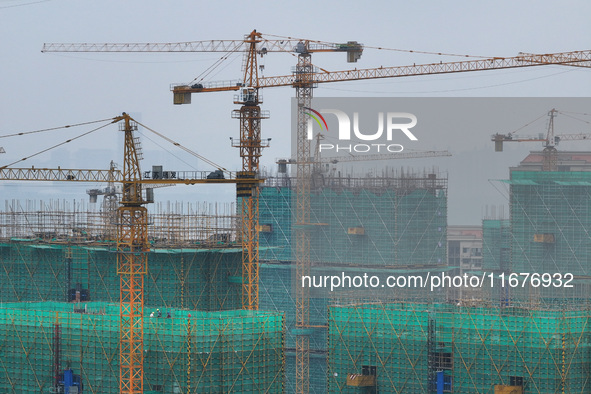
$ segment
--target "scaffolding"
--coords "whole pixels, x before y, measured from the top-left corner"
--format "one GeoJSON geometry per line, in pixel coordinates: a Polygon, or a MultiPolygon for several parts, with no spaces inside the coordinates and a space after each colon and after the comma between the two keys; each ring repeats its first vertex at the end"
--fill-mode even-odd
{"type": "MultiPolygon", "coordinates": [[[[292,264],[273,264],[263,263],[260,267],[259,276],[260,280],[259,309],[264,310],[281,311],[285,316],[285,325],[286,385],[286,392],[295,392],[295,354],[296,328],[295,293],[293,289],[292,277],[294,268],[292,264]]],[[[312,350],[311,359],[311,371],[315,372],[310,375],[310,393],[316,393],[320,394],[326,392],[326,330],[319,328],[311,330],[310,345],[312,350]]],[[[327,298],[312,298],[310,302],[310,309],[311,323],[318,326],[326,325],[327,298]]]]}
{"type": "Polygon", "coordinates": [[[525,171],[512,170],[510,176],[511,193],[510,204],[512,240],[512,268],[514,272],[569,272],[577,276],[591,276],[591,267],[588,263],[591,259],[591,172],[585,171],[559,172],[525,171]]]}
{"type": "MultiPolygon", "coordinates": [[[[87,204],[81,201],[52,200],[48,202],[28,200],[24,201],[13,200],[5,202],[5,208],[0,213],[0,239],[31,239],[54,242],[93,243],[113,242],[116,225],[111,212],[98,209],[95,204],[87,204]]],[[[193,203],[170,203],[164,204],[160,203],[150,206],[148,234],[151,245],[159,247],[201,246],[212,247],[219,245],[237,244],[237,230],[238,217],[234,204],[193,203]]]]}
{"type": "MultiPolygon", "coordinates": [[[[446,261],[447,191],[447,178],[435,173],[414,174],[408,171],[386,172],[382,176],[346,177],[338,175],[322,177],[310,191],[311,222],[315,224],[311,237],[310,255],[313,262],[357,266],[393,267],[442,266],[446,261]]],[[[267,179],[260,193],[260,242],[262,248],[269,248],[261,254],[261,260],[292,261],[294,256],[291,247],[293,209],[295,205],[294,180],[287,177],[276,177],[267,179]]]]}
{"type": "MultiPolygon", "coordinates": [[[[341,302],[364,301],[380,299],[385,300],[420,300],[424,302],[438,302],[446,298],[445,291],[403,288],[398,290],[392,288],[387,291],[370,292],[359,289],[347,289],[343,291],[328,292],[323,289],[314,289],[309,305],[310,311],[310,324],[315,327],[306,329],[310,342],[310,393],[326,393],[326,362],[327,342],[326,327],[328,323],[327,310],[328,306],[341,302]]],[[[286,392],[295,392],[295,346],[297,334],[303,330],[296,328],[296,308],[294,287],[295,265],[291,263],[263,263],[260,267],[260,310],[282,311],[285,315],[286,335],[285,339],[286,363],[286,392]]],[[[314,266],[311,270],[312,275],[318,276],[333,275],[340,276],[344,269],[348,275],[361,275],[366,272],[375,275],[380,275],[383,282],[387,275],[426,275],[427,271],[380,269],[382,270],[347,267],[320,267],[314,266]]],[[[432,270],[431,274],[437,274],[438,270],[432,270]]]]}
{"type": "Polygon", "coordinates": [[[328,356],[328,392],[357,393],[361,389],[369,393],[422,393],[437,392],[470,393],[582,393],[591,390],[588,378],[591,368],[591,355],[588,350],[590,310],[504,308],[484,307],[465,307],[446,304],[392,303],[329,307],[328,356]]]}
{"type": "MultiPolygon", "coordinates": [[[[283,352],[283,317],[280,313],[238,310],[221,312],[205,312],[162,308],[164,313],[171,312],[171,317],[145,316],[144,333],[144,345],[145,387],[156,392],[176,393],[235,392],[253,393],[268,392],[283,392],[284,357],[283,352]]],[[[56,371],[70,369],[80,376],[86,393],[110,393],[118,391],[119,365],[119,308],[117,304],[101,303],[5,303],[0,306],[0,391],[4,393],[38,393],[55,392],[56,371]]]]}
{"type": "Polygon", "coordinates": [[[292,218],[293,214],[291,204],[295,191],[289,187],[264,187],[259,190],[259,239],[260,251],[259,255],[261,260],[272,261],[292,261],[291,243],[292,235],[292,218]]]}
{"type": "Polygon", "coordinates": [[[486,271],[505,272],[509,271],[510,267],[511,236],[510,227],[510,221],[505,219],[486,219],[482,221],[483,227],[483,261],[482,268],[486,271]]]}
{"type": "MultiPolygon", "coordinates": [[[[0,244],[0,295],[0,302],[29,301],[95,301],[119,302],[119,282],[116,272],[116,252],[113,246],[73,245],[49,243],[33,243],[29,240],[14,240],[0,244]]],[[[209,311],[239,309],[241,305],[241,248],[216,248],[152,249],[148,254],[148,269],[145,281],[145,305],[195,309],[209,311]]]]}
{"type": "MultiPolygon", "coordinates": [[[[0,212],[0,282],[0,301],[97,301],[118,302],[120,284],[116,272],[116,247],[112,237],[116,223],[111,222],[112,214],[103,210],[96,211],[94,204],[56,200],[47,202],[29,200],[24,202],[13,200],[6,202],[4,211],[0,212]]],[[[241,307],[241,250],[236,230],[237,218],[234,204],[167,203],[154,205],[149,215],[149,237],[151,248],[145,285],[147,307],[153,305],[211,311],[237,309],[241,307]]]]}
{"type": "MultiPolygon", "coordinates": [[[[446,264],[447,244],[447,179],[433,171],[416,172],[386,169],[380,174],[357,176],[344,176],[335,172],[314,175],[310,195],[310,242],[311,276],[341,275],[344,271],[349,275],[362,275],[367,272],[380,276],[384,280],[387,275],[409,273],[427,276],[427,270],[439,271],[446,264]]],[[[309,303],[311,328],[296,328],[296,287],[295,244],[291,238],[295,234],[296,180],[283,173],[267,177],[259,195],[261,261],[267,262],[261,265],[260,308],[284,311],[286,315],[286,382],[288,391],[295,391],[295,349],[297,335],[306,335],[310,343],[310,374],[309,389],[311,393],[326,393],[326,343],[327,306],[340,300],[355,301],[382,299],[395,300],[406,299],[427,300],[442,299],[438,292],[428,293],[419,289],[371,293],[348,289],[331,294],[321,289],[312,289],[309,303]]]]}
{"type": "Polygon", "coordinates": [[[589,264],[591,257],[591,172],[578,169],[567,171],[540,171],[528,170],[524,167],[518,167],[511,170],[511,179],[506,181],[510,186],[510,220],[511,254],[509,271],[516,273],[528,273],[573,275],[567,286],[534,286],[530,283],[508,289],[509,293],[506,298],[514,305],[525,304],[535,307],[541,304],[560,302],[564,304],[589,305],[591,295],[591,268],[589,264]]]}

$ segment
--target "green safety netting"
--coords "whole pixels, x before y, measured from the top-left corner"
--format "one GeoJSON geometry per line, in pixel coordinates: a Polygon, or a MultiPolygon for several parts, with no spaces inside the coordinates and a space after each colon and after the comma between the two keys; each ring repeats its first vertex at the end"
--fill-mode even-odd
{"type": "MultiPolygon", "coordinates": [[[[242,392],[282,392],[284,383],[283,318],[282,313],[237,310],[216,312],[193,311],[164,308],[146,308],[144,322],[144,389],[159,392],[176,393],[195,393],[242,392]],[[164,313],[158,318],[157,309],[164,313]],[[165,317],[171,311],[171,318],[165,317]]],[[[85,393],[118,393],[119,365],[119,305],[99,302],[81,303],[61,303],[55,302],[27,303],[22,302],[0,304],[0,393],[49,392],[54,383],[55,352],[59,345],[59,369],[70,368],[82,378],[85,393]]]]}

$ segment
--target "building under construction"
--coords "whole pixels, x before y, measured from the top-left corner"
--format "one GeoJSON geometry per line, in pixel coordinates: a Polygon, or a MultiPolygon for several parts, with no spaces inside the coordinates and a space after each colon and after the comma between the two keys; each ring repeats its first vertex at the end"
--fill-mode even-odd
{"type": "MultiPolygon", "coordinates": [[[[447,183],[447,178],[434,170],[420,172],[386,169],[377,175],[361,176],[344,176],[336,172],[315,175],[310,197],[311,222],[315,224],[311,232],[310,254],[312,262],[311,272],[312,276],[349,275],[362,275],[368,271],[377,276],[407,273],[426,275],[428,271],[446,271],[447,183]]],[[[259,193],[261,264],[261,309],[285,311],[286,317],[286,378],[288,391],[295,390],[296,348],[296,335],[303,331],[296,328],[295,261],[292,238],[296,202],[295,179],[288,176],[286,172],[280,172],[277,176],[268,178],[259,193]]],[[[310,299],[310,323],[317,328],[308,329],[310,344],[310,392],[319,393],[326,392],[326,377],[327,331],[328,321],[327,307],[338,300],[357,303],[361,300],[416,300],[431,301],[447,297],[438,292],[425,292],[423,288],[373,293],[349,288],[336,292],[330,292],[325,289],[317,289],[310,299]]]]}
{"type": "Polygon", "coordinates": [[[584,310],[506,308],[474,306],[466,307],[447,304],[425,303],[393,303],[340,306],[329,307],[328,364],[328,393],[354,393],[362,391],[376,393],[428,393],[432,392],[475,393],[581,393],[590,391],[588,378],[591,362],[588,346],[589,330],[589,310],[584,310]]]}
{"type": "MultiPolygon", "coordinates": [[[[386,294],[354,291],[312,292],[310,304],[310,392],[393,393],[579,393],[589,391],[589,307],[588,262],[591,202],[590,154],[566,152],[558,154],[558,171],[541,171],[541,153],[533,153],[512,171],[507,182],[510,199],[510,219],[483,220],[482,267],[470,266],[470,274],[493,274],[495,286],[469,292],[431,291],[409,288],[393,290],[386,294]],[[501,288],[501,276],[521,272],[573,273],[572,288],[537,285],[532,282],[501,288]]],[[[293,229],[294,180],[282,174],[269,178],[260,191],[260,311],[241,311],[241,257],[235,208],[189,205],[159,206],[151,213],[149,267],[145,282],[144,348],[145,352],[145,392],[295,392],[295,340],[302,330],[295,327],[294,256],[290,235],[293,229]]],[[[118,376],[119,283],[109,213],[65,203],[21,203],[8,201],[1,215],[0,273],[2,312],[0,322],[0,387],[3,392],[64,392],[65,385],[92,393],[116,391],[118,376]]],[[[447,178],[435,172],[398,171],[371,177],[326,177],[311,190],[311,218],[316,224],[311,238],[312,274],[364,273],[424,275],[457,272],[447,255],[447,178]]]]}
{"type": "MultiPolygon", "coordinates": [[[[114,231],[111,212],[94,210],[63,202],[40,203],[11,201],[0,215],[3,238],[0,244],[0,301],[2,310],[0,324],[0,392],[106,393],[119,391],[120,297],[115,244],[110,236],[114,231]]],[[[282,312],[241,311],[242,251],[236,239],[236,214],[233,207],[196,204],[157,207],[151,215],[149,269],[145,277],[144,347],[144,393],[257,392],[282,392],[284,383],[284,317],[282,312]]]]}
{"type": "Polygon", "coordinates": [[[483,221],[484,237],[484,260],[483,269],[501,274],[522,273],[539,274],[541,282],[529,280],[512,287],[495,286],[491,294],[492,299],[508,305],[526,304],[534,307],[547,304],[572,304],[582,307],[588,305],[591,292],[589,277],[591,270],[588,263],[591,255],[591,154],[586,152],[565,152],[556,152],[556,171],[545,171],[543,167],[548,155],[543,152],[532,152],[516,167],[510,168],[510,179],[502,181],[509,186],[510,219],[483,221]],[[563,286],[549,285],[548,275],[562,275],[563,286]]]}
{"type": "Polygon", "coordinates": [[[556,152],[554,172],[543,167],[547,153],[533,152],[517,167],[511,168],[509,181],[510,219],[483,220],[483,269],[474,269],[468,274],[487,275],[493,283],[476,292],[468,292],[456,303],[431,303],[411,302],[344,304],[329,305],[327,392],[406,393],[447,392],[462,393],[578,393],[591,391],[587,377],[591,368],[588,348],[590,307],[589,274],[591,191],[591,154],[582,152],[556,152]],[[509,282],[509,275],[516,279],[509,282]]]}
{"type": "MultiPolygon", "coordinates": [[[[407,170],[384,170],[380,175],[356,176],[327,175],[317,178],[310,195],[311,221],[318,225],[312,236],[311,253],[312,261],[325,264],[343,264],[353,266],[394,267],[445,266],[446,250],[447,200],[447,178],[433,170],[417,173],[407,170]]],[[[278,176],[267,179],[259,194],[260,204],[261,248],[270,247],[261,253],[261,259],[268,261],[292,261],[294,257],[291,241],[295,200],[295,178],[278,176]]]]}
{"type": "MultiPolygon", "coordinates": [[[[110,235],[114,233],[114,222],[109,222],[110,212],[90,210],[67,202],[36,203],[31,201],[20,203],[11,201],[0,215],[0,226],[5,237],[0,247],[1,283],[6,284],[0,288],[0,302],[35,301],[91,301],[119,302],[119,285],[116,269],[116,249],[110,235]]],[[[200,204],[158,207],[150,217],[150,235],[151,247],[149,268],[145,281],[145,305],[211,311],[241,309],[241,250],[236,238],[236,216],[233,206],[212,206],[200,204]],[[213,215],[207,212],[217,210],[217,214],[213,215]]]]}
{"type": "MultiPolygon", "coordinates": [[[[145,393],[260,392],[283,392],[283,316],[279,313],[240,310],[213,312],[174,309],[161,307],[144,317],[144,349],[145,393]]],[[[64,393],[113,393],[119,391],[119,308],[118,304],[95,302],[68,303],[62,302],[2,303],[0,317],[0,360],[1,365],[0,390],[5,393],[64,393]]]]}
{"type": "MultiPolygon", "coordinates": [[[[41,390],[61,384],[55,376],[56,363],[69,366],[84,382],[95,378],[91,370],[99,367],[72,363],[72,357],[53,356],[56,321],[69,321],[74,332],[78,326],[81,336],[88,324],[97,328],[86,334],[85,342],[92,341],[97,329],[114,318],[112,307],[101,307],[97,302],[119,302],[119,281],[115,269],[116,253],[112,238],[115,228],[108,209],[98,211],[65,202],[38,203],[13,201],[6,203],[0,222],[3,239],[0,254],[2,282],[0,301],[6,303],[23,302],[17,309],[19,325],[43,312],[47,314],[37,333],[30,326],[22,348],[37,347],[41,337],[48,338],[45,356],[38,358],[36,365],[26,365],[26,358],[15,357],[14,363],[33,374],[46,363],[47,376],[39,375],[30,389],[41,390]],[[105,309],[101,314],[93,314],[92,325],[76,314],[84,308],[92,310],[105,309]]],[[[315,188],[312,196],[313,218],[320,224],[314,242],[314,271],[326,273],[367,268],[383,272],[394,269],[407,270],[420,264],[424,269],[444,269],[446,256],[447,179],[433,172],[415,174],[408,171],[367,178],[340,177],[326,178],[326,186],[315,188]]],[[[174,204],[166,207],[158,206],[150,215],[149,237],[151,245],[145,288],[146,315],[159,310],[163,320],[168,312],[177,328],[165,333],[186,345],[187,339],[187,313],[193,313],[193,325],[210,324],[195,320],[196,311],[213,312],[202,319],[227,319],[237,328],[244,316],[235,311],[241,308],[242,261],[236,229],[238,225],[234,208],[174,204]]],[[[290,236],[292,219],[290,178],[280,176],[268,179],[260,194],[260,250],[264,260],[260,268],[260,308],[262,316],[273,316],[274,326],[258,325],[257,335],[268,357],[256,365],[246,367],[275,377],[261,383],[233,387],[235,392],[277,391],[277,383],[285,384],[287,393],[293,391],[295,303],[292,288],[293,269],[290,236]],[[285,314],[285,337],[276,338],[277,324],[282,325],[285,314]]],[[[193,391],[188,391],[186,370],[166,377],[164,372],[147,367],[144,387],[160,392],[180,392],[225,391],[224,382],[216,389],[193,376],[188,378],[193,384],[193,391]]],[[[311,392],[326,391],[326,328],[312,332],[311,392]]],[[[311,302],[313,320],[320,326],[327,326],[327,306],[334,301],[326,294],[319,293],[311,302]]],[[[78,346],[75,338],[60,334],[60,347],[78,346]]],[[[169,364],[184,365],[189,353],[184,348],[169,364]]],[[[21,329],[9,321],[5,328],[6,340],[21,329]]],[[[87,381],[86,389],[98,392],[109,386],[90,386],[87,381]]],[[[161,343],[151,344],[146,331],[146,347],[158,349],[161,343]]],[[[404,300],[412,296],[402,292],[391,297],[404,300]]],[[[15,392],[25,387],[8,384],[7,389],[15,392]]],[[[349,299],[351,294],[341,294],[337,298],[349,299]]],[[[229,345],[237,338],[224,337],[229,345]]],[[[198,341],[199,331],[191,337],[198,341]]],[[[145,318],[150,323],[159,321],[145,318]]]]}

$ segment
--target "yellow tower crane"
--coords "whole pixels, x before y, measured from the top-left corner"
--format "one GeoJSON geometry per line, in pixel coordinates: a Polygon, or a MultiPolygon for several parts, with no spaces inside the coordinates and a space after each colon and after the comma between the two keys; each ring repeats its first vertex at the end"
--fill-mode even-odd
{"type": "MultiPolygon", "coordinates": [[[[240,140],[232,143],[239,149],[242,160],[242,172],[236,175],[245,182],[238,192],[238,197],[242,197],[242,206],[241,235],[243,251],[243,279],[242,304],[245,309],[258,310],[259,298],[258,284],[259,272],[258,194],[255,183],[246,183],[248,179],[254,180],[259,171],[259,164],[262,148],[268,147],[268,140],[261,139],[261,120],[268,118],[268,112],[261,110],[262,99],[259,93],[259,71],[257,56],[262,56],[270,52],[302,53],[321,52],[345,52],[349,61],[354,62],[361,56],[362,46],[355,41],[339,44],[289,38],[267,39],[254,30],[242,40],[216,40],[158,44],[146,43],[119,44],[115,43],[95,44],[44,44],[42,52],[223,52],[227,53],[244,52],[242,80],[222,83],[204,83],[198,82],[173,86],[175,104],[191,104],[191,93],[202,92],[239,91],[233,102],[242,106],[233,112],[232,117],[238,119],[240,124],[240,140]]],[[[308,74],[310,65],[300,66],[300,73],[308,74]]],[[[304,57],[308,62],[310,57],[304,57]]]]}
{"type": "MultiPolygon", "coordinates": [[[[260,107],[259,90],[263,88],[287,86],[295,88],[297,104],[296,164],[297,169],[295,230],[296,238],[296,277],[310,274],[310,187],[313,164],[311,157],[310,142],[307,138],[307,118],[305,113],[311,105],[314,87],[322,83],[454,73],[552,65],[591,67],[591,50],[565,52],[549,54],[523,54],[512,57],[494,57],[475,60],[336,71],[318,70],[311,61],[311,54],[317,52],[346,52],[348,62],[356,62],[360,57],[364,46],[355,41],[339,44],[286,37],[269,40],[255,29],[242,40],[217,40],[176,43],[66,44],[44,44],[42,52],[244,52],[244,79],[240,82],[207,83],[202,81],[172,86],[175,104],[190,104],[192,93],[228,91],[241,91],[235,102],[243,107],[233,113],[240,119],[240,141],[238,145],[243,159],[243,177],[248,178],[258,171],[258,160],[264,146],[260,137],[260,122],[265,116],[260,107]],[[269,52],[288,52],[297,55],[297,64],[292,74],[259,78],[256,55],[264,55],[269,52]]],[[[256,309],[258,305],[258,193],[254,187],[252,195],[243,200],[243,221],[247,228],[243,228],[243,268],[249,280],[244,284],[243,303],[246,309],[256,309]]],[[[296,327],[302,332],[296,338],[296,393],[305,393],[309,392],[309,337],[306,329],[311,327],[309,315],[309,289],[296,287],[296,327]]]]}
{"type": "Polygon", "coordinates": [[[122,187],[122,196],[116,216],[117,273],[120,279],[120,324],[119,351],[120,373],[120,393],[125,394],[143,393],[144,372],[143,368],[144,352],[143,346],[144,280],[147,268],[147,255],[150,249],[148,238],[148,217],[145,205],[149,202],[143,197],[142,190],[144,185],[156,186],[182,184],[186,185],[203,184],[237,184],[237,190],[243,185],[249,187],[260,180],[246,179],[237,179],[236,174],[227,172],[223,177],[209,179],[205,172],[196,178],[154,179],[143,179],[139,163],[139,141],[133,136],[138,125],[128,114],[124,113],[120,116],[113,118],[111,123],[120,123],[120,129],[124,134],[124,147],[123,170],[117,170],[113,166],[108,170],[48,168],[14,168],[7,166],[0,167],[0,180],[19,181],[51,181],[121,183],[122,187]]]}

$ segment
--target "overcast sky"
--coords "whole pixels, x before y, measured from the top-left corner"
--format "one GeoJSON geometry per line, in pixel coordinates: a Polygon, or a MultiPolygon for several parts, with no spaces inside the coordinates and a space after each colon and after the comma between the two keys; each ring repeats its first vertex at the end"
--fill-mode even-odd
{"type": "MultiPolygon", "coordinates": [[[[192,105],[173,106],[169,84],[192,81],[220,57],[219,53],[82,54],[40,53],[44,42],[174,42],[219,39],[240,39],[254,29],[264,34],[337,42],[355,41],[374,47],[478,56],[516,56],[519,52],[544,53],[591,49],[591,3],[584,1],[433,1],[411,2],[375,1],[272,1],[103,1],[57,0],[35,1],[0,0],[1,89],[0,104],[0,135],[42,129],[114,117],[125,110],[141,122],[230,169],[239,169],[238,149],[230,147],[229,137],[238,138],[238,121],[231,118],[233,93],[212,93],[194,96],[192,105]]],[[[547,66],[534,68],[320,85],[314,94],[318,97],[589,97],[591,90],[591,71],[582,68],[547,66]]],[[[522,144],[509,148],[497,162],[487,162],[493,149],[489,130],[485,126],[467,139],[454,135],[444,148],[453,151],[455,161],[450,167],[450,179],[471,176],[498,196],[489,200],[474,197],[461,184],[455,194],[450,193],[450,223],[479,223],[485,205],[503,204],[503,197],[487,180],[508,174],[508,168],[539,146],[522,144]],[[469,206],[469,214],[457,207],[469,206]]],[[[121,136],[113,125],[60,148],[17,165],[22,168],[31,166],[89,168],[107,168],[111,159],[121,162],[121,136]]],[[[272,138],[272,147],[265,150],[262,165],[270,170],[276,158],[290,155],[290,100],[295,90],[286,87],[263,90],[264,108],[270,110],[271,118],[263,123],[263,138],[272,138]]],[[[347,64],[344,54],[314,54],[313,63],[328,70],[337,70],[451,61],[462,58],[366,48],[358,64],[347,64]]],[[[0,139],[6,153],[0,156],[1,166],[93,129],[87,126],[24,137],[0,139]]],[[[154,164],[163,164],[171,169],[212,169],[151,135],[143,133],[144,159],[142,166],[147,170],[154,164]]],[[[0,185],[3,199],[86,198],[84,191],[96,184],[81,187],[11,183],[0,185]]],[[[233,200],[233,189],[197,186],[157,189],[157,198],[187,201],[233,200]]],[[[272,53],[261,60],[265,76],[289,74],[297,59],[289,54],[272,53]]],[[[209,75],[208,81],[240,79],[241,57],[235,54],[209,75]]],[[[581,123],[581,128],[564,132],[591,132],[589,124],[581,123]]],[[[529,133],[546,131],[543,122],[529,133]]]]}

